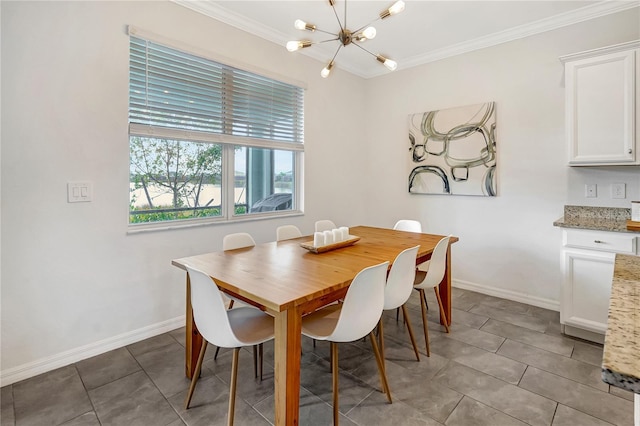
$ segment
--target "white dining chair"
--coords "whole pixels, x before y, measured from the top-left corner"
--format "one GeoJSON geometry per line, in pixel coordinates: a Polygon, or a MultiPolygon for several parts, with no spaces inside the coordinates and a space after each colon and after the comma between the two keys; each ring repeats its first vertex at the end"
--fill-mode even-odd
{"type": "MultiPolygon", "coordinates": [[[[253,247],[256,245],[255,241],[251,235],[243,232],[239,233],[234,233],[223,236],[223,251],[225,251],[253,247]]],[[[263,345],[253,348],[254,366],[254,372],[256,377],[260,377],[262,381],[263,373],[263,345]],[[259,373],[258,372],[258,365],[260,366],[259,373]]],[[[231,309],[238,304],[243,307],[248,307],[254,309],[258,309],[249,305],[234,297],[223,294],[223,299],[228,299],[228,309],[231,309]]],[[[215,352],[214,359],[217,359],[219,353],[220,347],[217,347],[215,352]]]]}
{"type": "Polygon", "coordinates": [[[386,280],[386,275],[389,262],[385,262],[380,264],[365,268],[356,275],[348,289],[343,303],[330,305],[320,309],[302,318],[302,334],[313,339],[329,341],[331,348],[331,364],[333,383],[333,413],[334,425],[338,425],[339,419],[338,396],[338,354],[337,343],[344,342],[352,342],[369,335],[378,367],[383,390],[386,394],[388,401],[392,402],[391,395],[385,373],[384,361],[380,355],[377,344],[372,332],[381,317],[384,305],[384,292],[386,280]]]}
{"type": "Polygon", "coordinates": [[[415,220],[402,219],[402,220],[397,221],[393,228],[395,230],[405,231],[410,232],[422,233],[422,227],[420,222],[415,220]]]}
{"type": "Polygon", "coordinates": [[[203,361],[208,342],[220,347],[233,348],[232,368],[230,383],[227,425],[233,425],[239,354],[240,348],[264,343],[274,338],[274,321],[272,317],[257,309],[246,307],[238,307],[230,310],[226,309],[222,294],[212,279],[205,273],[187,266],[187,271],[191,286],[191,298],[194,320],[199,331],[203,338],[203,342],[184,406],[188,410],[200,374],[203,361]]]}
{"type": "Polygon", "coordinates": [[[320,220],[315,222],[315,232],[323,232],[323,231],[336,229],[338,227],[330,220],[320,220]]]}
{"type": "MultiPolygon", "coordinates": [[[[406,219],[402,219],[397,221],[393,228],[395,230],[397,230],[409,232],[422,233],[422,226],[420,222],[416,220],[406,219]]],[[[430,262],[428,259],[427,261],[423,262],[417,266],[418,269],[425,272],[428,270],[430,262]]],[[[397,309],[396,314],[396,320],[398,320],[399,314],[399,309],[397,309]]],[[[427,308],[428,310],[428,303],[427,308]]]]}
{"type": "Polygon", "coordinates": [[[426,272],[419,269],[416,271],[416,275],[414,283],[414,289],[418,291],[420,296],[424,335],[426,347],[427,356],[430,356],[428,329],[426,298],[425,289],[433,288],[440,310],[440,314],[444,321],[444,325],[447,333],[450,332],[446,316],[440,295],[438,291],[438,287],[444,276],[446,268],[447,252],[451,235],[441,239],[437,244],[432,254],[429,268],[426,272]]]}
{"type": "MultiPolygon", "coordinates": [[[[387,278],[384,295],[384,305],[383,310],[393,310],[402,308],[406,324],[417,361],[420,361],[419,355],[413,331],[405,304],[411,295],[416,274],[415,267],[416,258],[419,246],[415,246],[404,250],[395,259],[387,278]]],[[[381,317],[378,327],[378,336],[381,356],[384,360],[384,333],[383,320],[381,317]]]]}
{"type": "Polygon", "coordinates": [[[294,225],[285,225],[277,227],[276,231],[276,235],[277,241],[287,240],[290,239],[297,238],[302,236],[302,234],[298,227],[294,225]]]}

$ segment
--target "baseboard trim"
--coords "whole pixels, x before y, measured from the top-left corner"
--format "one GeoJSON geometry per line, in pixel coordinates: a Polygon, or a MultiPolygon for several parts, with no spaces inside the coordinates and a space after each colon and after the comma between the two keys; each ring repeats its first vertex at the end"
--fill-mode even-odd
{"type": "Polygon", "coordinates": [[[459,280],[452,280],[452,287],[473,291],[484,294],[527,304],[551,310],[558,311],[560,310],[560,302],[555,300],[548,299],[530,295],[510,290],[503,289],[467,281],[459,280]]]}
{"type": "Polygon", "coordinates": [[[185,325],[185,314],[178,317],[105,339],[76,348],[31,362],[4,370],[0,371],[0,387],[9,385],[70,364],[123,347],[127,345],[177,329],[185,325]]]}

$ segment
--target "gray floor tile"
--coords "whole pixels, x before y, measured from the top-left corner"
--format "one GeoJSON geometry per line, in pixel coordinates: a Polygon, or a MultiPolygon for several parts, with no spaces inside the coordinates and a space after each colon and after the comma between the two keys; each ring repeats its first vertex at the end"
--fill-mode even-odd
{"type": "Polygon", "coordinates": [[[609,393],[616,396],[632,401],[634,401],[634,393],[630,391],[616,387],[617,386],[610,386],[609,389],[609,393]]]}
{"type": "Polygon", "coordinates": [[[545,371],[585,384],[606,392],[609,386],[601,380],[601,368],[573,359],[569,358],[546,351],[508,339],[501,347],[498,353],[507,357],[538,368],[545,371]]]}
{"type": "Polygon", "coordinates": [[[509,384],[480,372],[452,361],[434,377],[434,381],[457,391],[493,408],[531,425],[550,425],[556,406],[556,402],[514,385],[509,384]]]}
{"type": "MultiPolygon", "coordinates": [[[[333,407],[303,387],[300,388],[300,399],[299,424],[307,426],[326,426],[333,425],[333,407]]],[[[274,398],[267,398],[254,406],[255,409],[272,422],[275,416],[274,407],[274,398]]],[[[349,426],[357,426],[354,422],[344,415],[340,409],[340,425],[349,426]]]]}
{"type": "MultiPolygon", "coordinates": [[[[199,379],[188,410],[184,410],[184,402],[187,392],[186,390],[169,398],[169,402],[187,425],[192,426],[226,425],[229,402],[229,385],[215,376],[199,379]]],[[[270,423],[237,394],[236,396],[234,415],[234,422],[238,425],[262,426],[270,423]]]]}
{"type": "Polygon", "coordinates": [[[13,393],[16,425],[22,425],[59,424],[72,419],[93,409],[75,366],[71,365],[32,378],[13,385],[13,393]]]}
{"type": "Polygon", "coordinates": [[[612,424],[586,414],[561,404],[559,404],[553,420],[552,426],[574,426],[578,425],[581,426],[612,426],[612,424]]]}
{"type": "Polygon", "coordinates": [[[448,426],[467,426],[471,425],[478,426],[524,426],[527,424],[520,421],[473,399],[465,396],[454,410],[445,423],[448,426]]]}
{"type": "Polygon", "coordinates": [[[529,306],[527,312],[531,315],[549,322],[559,324],[560,320],[560,315],[559,311],[555,311],[535,306],[529,306]]]}
{"type": "Polygon", "coordinates": [[[574,345],[574,341],[565,337],[550,335],[530,330],[522,327],[499,321],[491,318],[481,329],[481,330],[532,346],[569,357],[573,351],[574,345]]]}
{"type": "Polygon", "coordinates": [[[498,378],[508,383],[517,385],[526,368],[526,364],[478,348],[467,344],[450,339],[444,338],[437,338],[432,341],[432,351],[444,357],[466,366],[498,378]]]}
{"type": "Polygon", "coordinates": [[[505,340],[503,337],[481,330],[467,327],[463,325],[453,324],[450,328],[450,333],[442,333],[433,337],[442,337],[460,341],[470,345],[472,345],[490,352],[496,352],[505,340]]]}
{"type": "Polygon", "coordinates": [[[172,346],[178,344],[178,342],[172,336],[167,333],[165,333],[127,346],[127,348],[133,356],[137,358],[137,357],[146,353],[156,351],[166,346],[172,346]]]}
{"type": "Polygon", "coordinates": [[[470,309],[469,312],[488,317],[539,332],[544,332],[547,328],[548,324],[547,320],[540,319],[530,315],[517,313],[506,310],[488,306],[483,304],[479,304],[470,309]]]}
{"type": "Polygon", "coordinates": [[[359,425],[394,426],[402,425],[405,426],[440,426],[443,424],[431,418],[424,410],[417,409],[405,403],[401,400],[394,400],[392,404],[388,403],[385,395],[374,392],[360,404],[347,413],[347,417],[351,419],[359,425]]]}
{"type": "Polygon", "coordinates": [[[605,392],[600,391],[593,388],[529,366],[519,386],[551,399],[567,406],[603,420],[620,425],[629,425],[633,423],[633,403],[605,392]]]}
{"type": "MultiPolygon", "coordinates": [[[[174,340],[171,344],[155,347],[136,356],[137,361],[165,397],[169,397],[188,388],[191,381],[186,378],[184,367],[184,348],[174,340]]],[[[212,373],[204,366],[201,375],[205,378],[212,373]]]]}
{"type": "Polygon", "coordinates": [[[175,412],[153,383],[144,372],[137,372],[88,392],[98,417],[102,426],[137,425],[167,425],[180,418],[175,412]]]}
{"type": "MultiPolygon", "coordinates": [[[[253,365],[253,356],[251,350],[241,350],[240,353],[238,366],[237,395],[251,405],[253,405],[267,397],[273,396],[274,392],[274,377],[272,365],[268,363],[264,363],[263,370],[263,381],[255,377],[253,365]]],[[[232,352],[228,352],[220,355],[217,360],[210,360],[203,363],[211,370],[215,371],[215,375],[225,384],[229,385],[231,377],[232,352]]]]}
{"type": "Polygon", "coordinates": [[[76,365],[81,378],[87,390],[90,390],[108,383],[142,369],[126,348],[120,348],[79,362],[76,365]]]}
{"type": "Polygon", "coordinates": [[[572,358],[591,364],[595,366],[601,366],[602,362],[603,346],[593,343],[594,344],[579,341],[575,341],[574,346],[574,350],[571,356],[572,358]]]}
{"type": "Polygon", "coordinates": [[[455,319],[454,325],[461,324],[471,328],[479,329],[483,325],[484,325],[489,318],[488,316],[481,315],[458,309],[452,307],[452,315],[455,319]]]}
{"type": "Polygon", "coordinates": [[[182,346],[186,346],[186,334],[185,327],[182,327],[167,333],[172,337],[182,346]]]}
{"type": "Polygon", "coordinates": [[[100,426],[100,423],[94,411],[86,413],[60,425],[61,426],[100,426]]]}
{"type": "Polygon", "coordinates": [[[1,407],[0,414],[0,426],[11,426],[15,425],[14,404],[13,397],[13,393],[12,384],[1,388],[0,397],[0,403],[1,407]]]}

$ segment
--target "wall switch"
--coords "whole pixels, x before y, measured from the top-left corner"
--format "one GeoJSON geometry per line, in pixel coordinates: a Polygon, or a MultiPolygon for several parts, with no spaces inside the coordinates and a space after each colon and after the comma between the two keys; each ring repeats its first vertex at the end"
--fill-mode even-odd
{"type": "Polygon", "coordinates": [[[81,182],[68,182],[67,186],[68,192],[68,203],[83,202],[91,202],[93,193],[92,182],[85,181],[81,182]]]}
{"type": "Polygon", "coordinates": [[[611,186],[611,197],[615,199],[625,199],[626,197],[626,184],[624,183],[613,183],[611,186]]]}
{"type": "Polygon", "coordinates": [[[588,198],[596,198],[597,196],[597,185],[595,184],[586,184],[585,187],[585,197],[588,198]]]}

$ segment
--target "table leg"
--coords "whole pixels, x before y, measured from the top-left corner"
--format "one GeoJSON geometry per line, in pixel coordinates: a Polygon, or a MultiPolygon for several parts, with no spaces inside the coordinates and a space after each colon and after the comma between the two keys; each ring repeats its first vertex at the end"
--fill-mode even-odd
{"type": "Polygon", "coordinates": [[[198,331],[193,316],[193,312],[191,302],[191,292],[189,275],[186,273],[186,332],[185,355],[185,374],[190,380],[193,376],[202,344],[202,337],[198,331]]]}
{"type": "MultiPolygon", "coordinates": [[[[451,245],[449,245],[447,249],[446,263],[446,267],[445,272],[443,279],[439,285],[439,292],[440,296],[446,316],[448,325],[451,325],[452,320],[451,315],[451,245]]],[[[444,325],[444,320],[441,316],[440,323],[444,325]]]]}
{"type": "Polygon", "coordinates": [[[275,313],[275,338],[274,342],[275,352],[275,425],[279,426],[284,425],[299,425],[300,366],[301,348],[301,311],[296,308],[292,308],[282,312],[275,313]]]}

